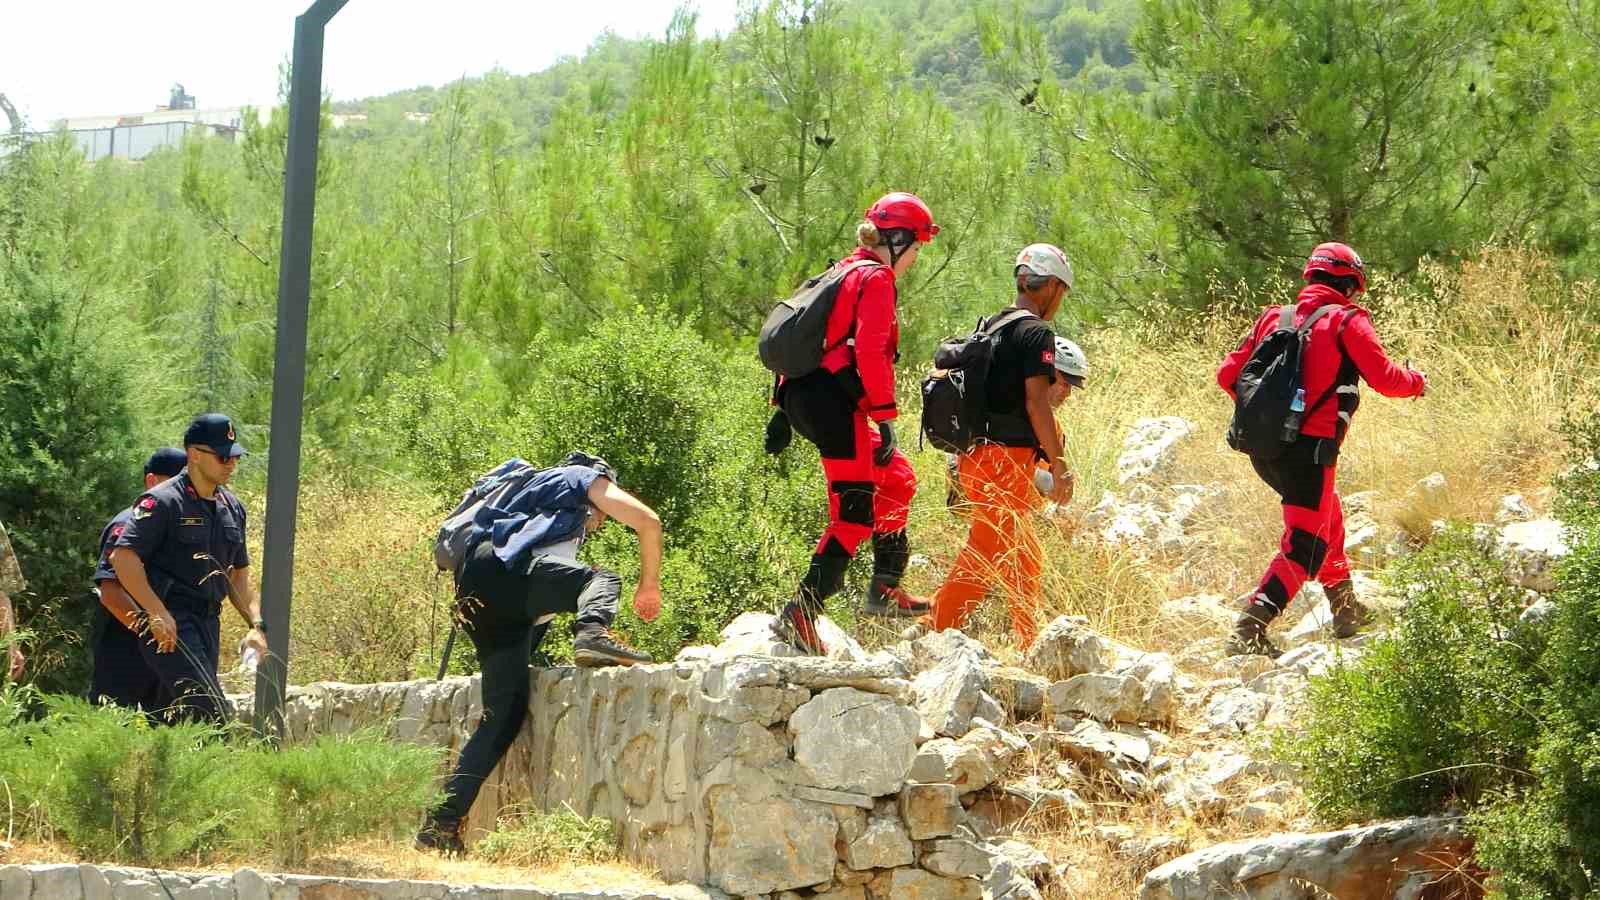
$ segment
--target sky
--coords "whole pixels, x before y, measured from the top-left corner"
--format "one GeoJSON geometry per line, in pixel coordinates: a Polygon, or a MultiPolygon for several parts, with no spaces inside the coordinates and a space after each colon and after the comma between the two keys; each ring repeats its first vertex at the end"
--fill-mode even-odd
{"type": "MultiPolygon", "coordinates": [[[[202,108],[276,103],[278,65],[292,54],[293,21],[312,0],[37,0],[4,4],[0,30],[6,37],[0,57],[0,87],[33,129],[44,129],[60,118],[144,112],[166,103],[173,83],[181,82],[202,108]]],[[[566,55],[579,55],[607,30],[625,37],[660,36],[681,0],[447,0],[350,0],[326,30],[324,90],[336,99],[357,99],[422,85],[437,85],[498,67],[517,74],[539,71],[566,55]]],[[[698,13],[699,34],[725,33],[733,27],[739,0],[685,0],[698,13]]]]}

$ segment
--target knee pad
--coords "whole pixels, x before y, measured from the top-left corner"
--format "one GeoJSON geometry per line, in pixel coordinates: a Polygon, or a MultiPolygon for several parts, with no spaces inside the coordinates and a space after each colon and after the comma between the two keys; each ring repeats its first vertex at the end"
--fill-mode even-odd
{"type": "Polygon", "coordinates": [[[1329,550],[1328,543],[1310,532],[1297,528],[1291,530],[1289,538],[1289,551],[1285,557],[1300,566],[1310,575],[1314,575],[1320,570],[1329,550]]]}
{"type": "Polygon", "coordinates": [[[841,522],[870,527],[874,521],[874,484],[870,481],[835,481],[830,484],[830,489],[838,498],[839,518],[841,522]]]}

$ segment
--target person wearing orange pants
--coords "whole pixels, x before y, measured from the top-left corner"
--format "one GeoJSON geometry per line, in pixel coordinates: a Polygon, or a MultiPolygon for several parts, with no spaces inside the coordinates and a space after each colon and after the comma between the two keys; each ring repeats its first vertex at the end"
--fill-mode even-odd
{"type": "Polygon", "coordinates": [[[969,538],[933,601],[933,611],[925,623],[936,630],[962,626],[992,583],[998,581],[1009,593],[1013,630],[1020,645],[1029,646],[1036,635],[1042,552],[1031,518],[1047,497],[1060,504],[1070,500],[1073,481],[1063,462],[1061,436],[1052,412],[1088,374],[1081,348],[1054,334],[1046,323],[1055,316],[1072,284],[1072,271],[1063,251],[1049,244],[1035,244],[1023,249],[1015,263],[1018,295],[1014,307],[997,314],[1008,319],[995,330],[996,345],[985,383],[987,421],[983,438],[975,448],[958,459],[958,481],[970,508],[969,538]],[[1036,483],[1036,463],[1042,459],[1048,467],[1036,483]]]}
{"type": "Polygon", "coordinates": [[[1009,594],[1012,626],[1020,645],[1030,645],[1036,633],[1042,552],[1031,517],[1045,502],[1034,483],[1036,452],[1030,448],[983,444],[958,459],[958,479],[970,508],[969,538],[934,598],[931,626],[934,630],[962,627],[992,584],[998,581],[1009,594]]]}

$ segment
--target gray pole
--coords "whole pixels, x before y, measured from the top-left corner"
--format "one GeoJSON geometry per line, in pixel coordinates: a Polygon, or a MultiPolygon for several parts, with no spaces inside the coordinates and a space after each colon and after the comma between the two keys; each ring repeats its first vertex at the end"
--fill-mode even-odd
{"type": "Polygon", "coordinates": [[[271,415],[265,541],[262,571],[262,616],[267,626],[268,656],[258,664],[253,725],[259,735],[282,739],[283,731],[282,707],[287,691],[288,645],[302,427],[310,279],[320,113],[324,27],[348,0],[316,0],[295,22],[284,190],[277,325],[271,415]]]}

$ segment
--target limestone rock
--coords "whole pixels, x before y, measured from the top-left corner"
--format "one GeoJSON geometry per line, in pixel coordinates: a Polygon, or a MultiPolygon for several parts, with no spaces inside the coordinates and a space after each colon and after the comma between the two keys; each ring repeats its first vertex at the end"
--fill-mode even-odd
{"type": "Polygon", "coordinates": [[[916,712],[885,697],[846,687],[826,689],[796,710],[789,720],[788,729],[794,737],[794,759],[819,787],[877,796],[895,793],[903,784],[917,752],[918,722],[916,712]]]}
{"type": "Polygon", "coordinates": [[[936,734],[958,737],[966,733],[989,682],[980,659],[973,652],[963,649],[949,655],[932,668],[918,675],[912,683],[918,713],[936,734]]]}
{"type": "Polygon", "coordinates": [[[1176,687],[1176,670],[1170,655],[1163,653],[1145,654],[1129,665],[1117,667],[1116,673],[1138,679],[1142,687],[1140,709],[1136,720],[1150,722],[1167,722],[1175,717],[1179,707],[1178,695],[1176,687]]]}
{"type": "Polygon", "coordinates": [[[1523,609],[1519,616],[1521,622],[1538,627],[1547,624],[1556,611],[1556,604],[1548,598],[1541,598],[1523,609]]]}
{"type": "Polygon", "coordinates": [[[909,662],[910,671],[914,674],[919,674],[933,668],[954,655],[963,654],[973,656],[985,667],[996,665],[997,661],[986,646],[957,628],[940,631],[931,631],[905,643],[903,655],[909,662]]]}
{"type": "Polygon", "coordinates": [[[987,669],[989,692],[999,703],[1007,717],[1016,722],[1038,716],[1043,710],[1046,692],[1050,683],[1049,679],[1020,668],[1008,666],[995,666],[987,669]]]}
{"type": "Polygon", "coordinates": [[[1090,815],[1092,808],[1072,789],[1044,787],[1036,776],[1030,776],[1010,785],[993,787],[977,794],[971,807],[966,811],[975,829],[985,834],[1008,832],[1024,821],[1033,822],[1067,819],[1090,815]]]}
{"type": "Polygon", "coordinates": [[[37,900],[83,900],[83,881],[79,866],[75,864],[54,864],[31,867],[33,896],[37,900]]]}
{"type": "Polygon", "coordinates": [[[1410,493],[1413,498],[1431,509],[1437,509],[1442,506],[1448,496],[1448,483],[1446,478],[1442,473],[1434,472],[1420,479],[1413,487],[1410,493]]]}
{"type": "Polygon", "coordinates": [[[959,740],[941,738],[925,743],[918,751],[909,776],[912,781],[931,783],[947,783],[957,786],[963,794],[984,788],[998,780],[1017,757],[1027,749],[1027,743],[1020,737],[982,720],[974,720],[978,725],[959,740]]]}
{"type": "Polygon", "coordinates": [[[752,802],[731,786],[713,788],[707,798],[711,821],[709,848],[711,878],[715,886],[733,894],[764,894],[825,883],[831,879],[835,856],[834,842],[839,827],[828,807],[776,797],[752,802]]]}
{"type": "Polygon", "coordinates": [[[978,882],[968,879],[947,878],[923,870],[911,868],[899,868],[892,870],[888,896],[898,900],[982,900],[982,888],[978,882]]]}
{"type": "Polygon", "coordinates": [[[1284,811],[1278,804],[1269,802],[1253,801],[1237,807],[1233,814],[1235,820],[1248,827],[1258,829],[1270,827],[1275,825],[1284,819],[1284,811]]]}
{"type": "Polygon", "coordinates": [[[1252,654],[1226,657],[1214,665],[1213,670],[1219,677],[1237,679],[1241,684],[1251,680],[1263,673],[1273,670],[1276,664],[1274,660],[1265,656],[1252,654]]]}
{"type": "Polygon", "coordinates": [[[1521,494],[1510,494],[1501,498],[1496,513],[1496,522],[1503,525],[1534,520],[1538,516],[1521,494]]]}
{"type": "Polygon", "coordinates": [[[1025,656],[1025,667],[1053,681],[1062,681],[1081,674],[1106,672],[1109,650],[1105,639],[1087,626],[1085,619],[1063,616],[1051,621],[1036,638],[1025,656]]]}
{"type": "Polygon", "coordinates": [[[1140,770],[1150,761],[1152,753],[1150,743],[1144,738],[1108,729],[1092,721],[1081,721],[1071,731],[1058,737],[1057,745],[1062,755],[1090,774],[1109,772],[1115,774],[1140,770]]]}
{"type": "Polygon", "coordinates": [[[868,821],[864,832],[847,846],[845,860],[850,869],[860,870],[911,865],[915,860],[915,851],[907,830],[897,818],[873,816],[868,821]]]}
{"type": "Polygon", "coordinates": [[[1272,702],[1268,696],[1246,688],[1236,688],[1218,695],[1206,706],[1205,717],[1208,728],[1232,734],[1242,733],[1253,729],[1266,718],[1272,702]]]}
{"type": "Polygon", "coordinates": [[[1550,593],[1556,589],[1555,570],[1558,563],[1571,553],[1565,534],[1565,527],[1561,522],[1549,518],[1509,524],[1501,531],[1497,541],[1497,552],[1505,562],[1507,575],[1523,587],[1542,593],[1550,593]]]}
{"type": "Polygon", "coordinates": [[[988,875],[994,864],[995,854],[989,846],[963,838],[946,838],[927,842],[921,861],[922,868],[940,875],[955,878],[966,878],[981,879],[988,875]]]}
{"type": "Polygon", "coordinates": [[[1047,696],[1049,708],[1059,716],[1064,713],[1082,713],[1103,722],[1138,722],[1144,707],[1144,687],[1138,679],[1126,675],[1104,674],[1082,674],[1052,684],[1047,696]]]}
{"type": "Polygon", "coordinates": [[[1188,854],[1161,866],[1144,877],[1141,900],[1220,900],[1245,895],[1260,900],[1300,900],[1309,896],[1334,896],[1344,900],[1386,900],[1424,896],[1423,887],[1431,884],[1430,896],[1482,896],[1477,892],[1453,893],[1447,879],[1463,877],[1452,870],[1465,865],[1467,877],[1477,876],[1470,864],[1470,844],[1460,819],[1414,818],[1343,831],[1308,834],[1285,834],[1221,844],[1188,854]]]}
{"type": "Polygon", "coordinates": [[[997,858],[983,882],[983,897],[987,900],[1044,900],[1033,878],[1029,877],[1015,862],[1008,858],[997,858]]]}
{"type": "Polygon", "coordinates": [[[906,785],[899,795],[899,812],[911,839],[918,840],[947,836],[954,833],[965,817],[958,789],[950,784],[921,784],[913,783],[906,785]]]}
{"type": "Polygon", "coordinates": [[[2,865],[0,869],[0,898],[22,900],[30,900],[32,893],[32,876],[28,870],[20,866],[14,865],[2,865]]]}
{"type": "Polygon", "coordinates": [[[1156,418],[1144,418],[1136,421],[1133,428],[1123,441],[1123,448],[1117,462],[1119,484],[1126,484],[1132,481],[1148,479],[1163,474],[1171,468],[1176,456],[1176,446],[1184,438],[1194,432],[1196,425],[1192,422],[1176,415],[1156,418]]]}

